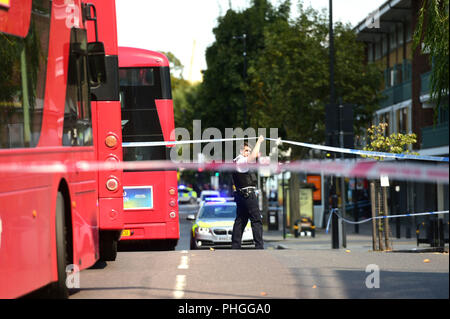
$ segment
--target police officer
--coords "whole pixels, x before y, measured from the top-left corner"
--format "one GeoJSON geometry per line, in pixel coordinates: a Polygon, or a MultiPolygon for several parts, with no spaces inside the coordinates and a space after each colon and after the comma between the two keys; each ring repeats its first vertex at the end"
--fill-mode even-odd
{"type": "Polygon", "coordinates": [[[237,170],[232,175],[236,191],[234,195],[237,206],[237,213],[233,228],[232,239],[232,249],[240,249],[241,247],[242,236],[249,219],[250,220],[256,249],[264,249],[262,232],[263,234],[262,218],[255,192],[257,181],[255,173],[249,172],[248,163],[254,162],[259,155],[260,145],[264,141],[264,137],[260,136],[257,141],[253,151],[245,141],[240,150],[240,155],[233,160],[237,165],[237,170]]]}

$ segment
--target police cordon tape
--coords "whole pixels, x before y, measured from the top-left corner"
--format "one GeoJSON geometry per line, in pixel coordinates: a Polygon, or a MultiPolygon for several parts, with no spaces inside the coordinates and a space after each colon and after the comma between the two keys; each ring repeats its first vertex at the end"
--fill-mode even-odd
{"type": "MultiPolygon", "coordinates": [[[[355,177],[371,179],[376,179],[386,175],[395,180],[433,182],[449,184],[449,170],[448,165],[438,164],[433,165],[420,163],[396,162],[388,162],[369,160],[345,160],[341,161],[327,160],[301,160],[285,163],[249,163],[247,167],[251,170],[263,169],[270,170],[270,174],[277,174],[288,171],[293,172],[306,172],[312,174],[336,175],[347,177],[355,177]]],[[[0,173],[33,173],[37,174],[50,173],[60,173],[98,171],[108,171],[112,173],[119,170],[179,170],[183,169],[190,170],[219,171],[236,171],[237,164],[224,162],[199,163],[187,162],[167,161],[127,161],[123,162],[115,161],[100,161],[94,162],[80,161],[69,164],[58,162],[50,162],[42,163],[34,161],[24,162],[13,162],[0,164],[0,173]]]]}
{"type": "MultiPolygon", "coordinates": [[[[390,162],[383,162],[371,160],[302,160],[284,163],[249,163],[248,166],[250,170],[269,169],[272,174],[278,174],[284,171],[314,173],[328,175],[338,175],[348,177],[357,177],[371,179],[380,178],[380,176],[389,176],[393,179],[402,180],[433,182],[448,184],[449,180],[449,167],[444,162],[448,162],[448,158],[431,157],[362,151],[330,147],[277,139],[267,138],[267,140],[275,141],[277,145],[284,143],[315,148],[334,152],[343,151],[347,152],[352,151],[367,155],[388,156],[392,157],[399,156],[403,159],[436,159],[437,163],[432,165],[413,162],[394,161],[390,162]]],[[[92,162],[80,161],[67,164],[60,162],[39,162],[35,161],[13,162],[0,164],[0,172],[11,173],[63,173],[101,170],[99,171],[131,170],[176,170],[180,169],[216,171],[236,171],[236,164],[231,162],[185,162],[177,160],[155,161],[126,161],[109,160],[92,162]]],[[[183,144],[223,142],[256,139],[256,137],[236,138],[193,140],[146,142],[122,143],[123,147],[149,146],[171,146],[183,144]]]]}
{"type": "Polygon", "coordinates": [[[404,217],[425,216],[441,214],[448,214],[449,210],[445,211],[426,212],[420,213],[406,214],[392,215],[382,215],[365,219],[360,221],[351,221],[342,217],[339,213],[338,214],[339,209],[335,208],[330,211],[330,215],[328,219],[326,230],[326,233],[328,233],[331,220],[333,214],[337,214],[338,218],[347,223],[352,224],[361,224],[372,220],[383,219],[395,218],[404,217]]]}
{"type": "MultiPolygon", "coordinates": [[[[312,144],[300,142],[279,139],[265,138],[267,140],[276,142],[277,145],[288,144],[331,152],[344,153],[365,156],[387,157],[387,158],[416,160],[440,162],[449,162],[449,157],[426,156],[422,155],[404,154],[389,153],[383,152],[367,151],[354,149],[334,147],[324,145],[312,144]]],[[[126,142],[122,143],[122,147],[128,148],[129,147],[140,147],[163,146],[171,146],[189,144],[191,144],[221,142],[245,140],[253,139],[257,139],[257,137],[251,137],[247,138],[232,138],[216,139],[194,140],[167,141],[145,142],[126,142]]]]}
{"type": "MultiPolygon", "coordinates": [[[[409,154],[401,154],[381,152],[369,151],[360,150],[344,148],[333,147],[321,145],[305,143],[301,142],[289,141],[281,140],[281,143],[283,143],[305,147],[315,149],[332,152],[344,153],[357,155],[370,156],[384,157],[398,159],[422,160],[422,161],[449,162],[449,158],[447,157],[426,156],[409,154]]],[[[276,140],[271,138],[267,138],[267,140],[276,140]]]]}

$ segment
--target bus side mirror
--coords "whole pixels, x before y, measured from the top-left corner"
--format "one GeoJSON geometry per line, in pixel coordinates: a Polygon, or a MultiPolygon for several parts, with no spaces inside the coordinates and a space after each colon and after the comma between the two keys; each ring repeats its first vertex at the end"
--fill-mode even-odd
{"type": "Polygon", "coordinates": [[[89,74],[89,78],[90,86],[94,88],[97,87],[106,82],[106,78],[105,53],[104,44],[101,42],[92,42],[88,44],[88,54],[89,74]]]}

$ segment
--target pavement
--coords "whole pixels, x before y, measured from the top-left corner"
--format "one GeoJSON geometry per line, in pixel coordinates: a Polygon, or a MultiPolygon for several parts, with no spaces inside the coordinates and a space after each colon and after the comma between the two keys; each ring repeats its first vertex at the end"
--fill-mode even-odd
{"type": "MultiPolygon", "coordinates": [[[[325,228],[317,228],[314,237],[308,236],[303,236],[296,237],[287,230],[285,238],[283,237],[283,233],[280,226],[278,230],[268,230],[265,224],[263,236],[266,249],[284,249],[307,250],[337,250],[332,248],[331,226],[327,234],[325,228]]],[[[354,225],[345,224],[346,232],[346,248],[340,243],[340,249],[358,251],[373,251],[372,240],[372,223],[369,222],[359,225],[359,232],[355,233],[354,225]]],[[[444,248],[438,249],[431,247],[430,244],[421,243],[417,246],[417,239],[414,229],[410,238],[404,238],[405,230],[402,229],[403,238],[396,238],[395,233],[395,225],[391,224],[391,236],[389,237],[392,247],[392,252],[440,252],[449,253],[449,245],[447,242],[444,248]]]]}

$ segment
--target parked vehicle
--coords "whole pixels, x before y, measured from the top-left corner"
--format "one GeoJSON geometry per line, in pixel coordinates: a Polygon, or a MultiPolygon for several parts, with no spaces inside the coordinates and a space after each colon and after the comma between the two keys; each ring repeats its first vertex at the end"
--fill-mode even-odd
{"type": "MultiPolygon", "coordinates": [[[[192,227],[190,247],[191,249],[195,249],[215,247],[231,247],[231,241],[232,233],[237,207],[235,201],[228,201],[223,198],[213,198],[202,202],[196,218],[195,215],[188,215],[187,219],[195,222],[192,227]]],[[[242,245],[254,245],[252,230],[249,221],[244,231],[242,239],[242,245]]]]}

